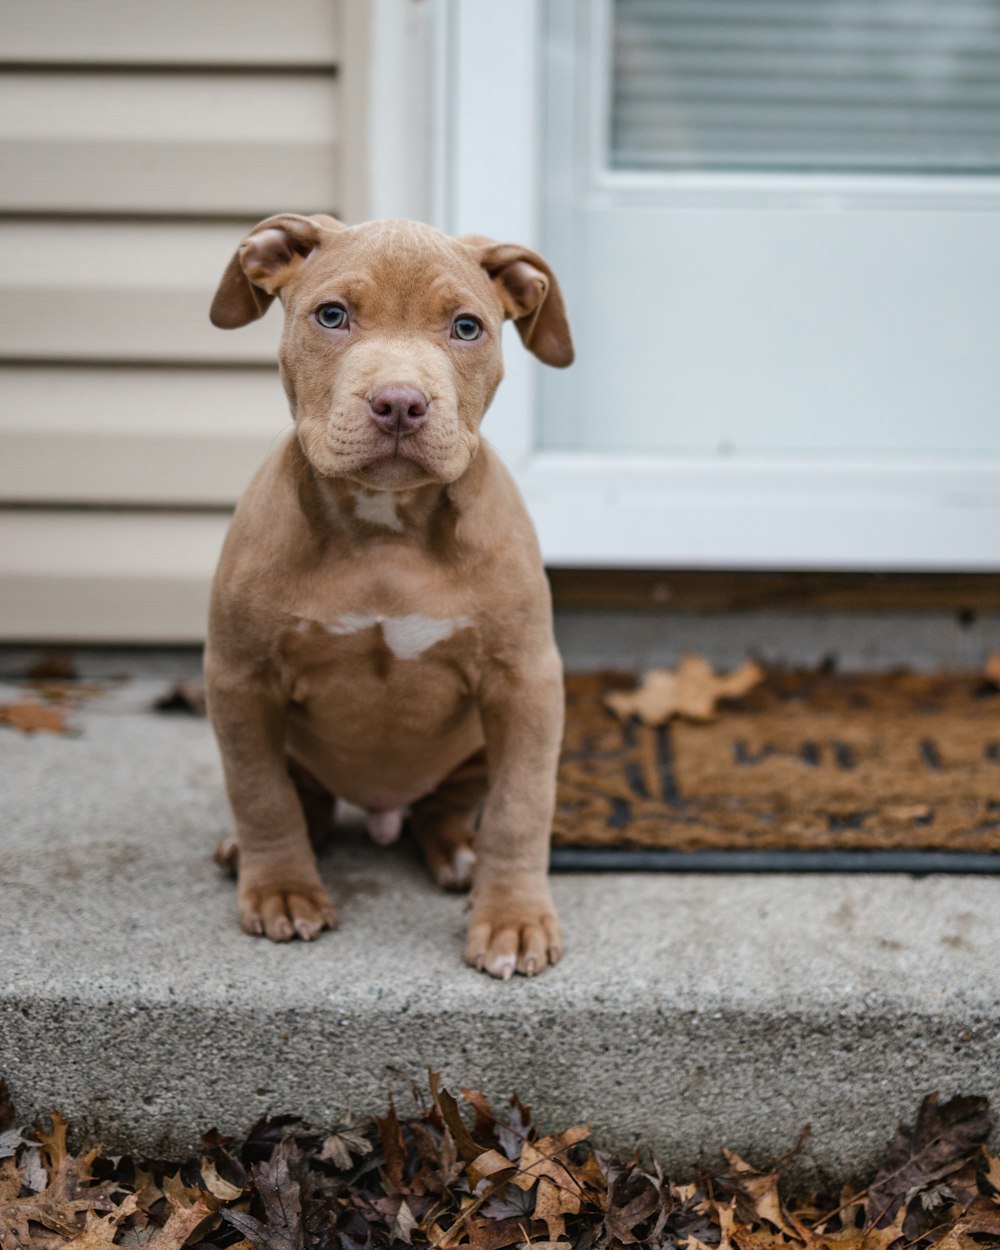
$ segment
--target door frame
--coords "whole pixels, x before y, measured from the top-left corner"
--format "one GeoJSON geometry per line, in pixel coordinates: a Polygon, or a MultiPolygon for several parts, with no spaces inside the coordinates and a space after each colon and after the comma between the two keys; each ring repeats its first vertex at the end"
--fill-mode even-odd
{"type": "MultiPolygon", "coordinates": [[[[512,471],[528,503],[547,563],[553,566],[932,571],[1000,570],[1000,463],[962,458],[888,461],[876,456],[779,458],[761,455],[729,461],[712,457],[546,451],[539,447],[539,365],[510,334],[505,343],[506,378],[485,421],[485,434],[512,471]]],[[[451,234],[475,233],[540,247],[546,97],[542,69],[544,7],[535,0],[374,0],[370,67],[372,87],[399,78],[381,74],[406,59],[419,109],[379,111],[378,127],[368,125],[371,167],[380,171],[380,186],[368,205],[372,216],[423,215],[451,234]],[[408,150],[406,169],[394,181],[384,166],[408,150]],[[401,20],[404,11],[423,10],[419,36],[401,20]]],[[[941,198],[944,183],[932,178],[912,180],[831,176],[810,179],[811,194],[891,203],[920,184],[923,196],[941,198]]],[[[783,190],[770,176],[751,175],[670,175],[675,192],[693,204],[705,193],[706,177],[726,179],[734,193],[754,200],[783,190]]],[[[981,207],[1000,208],[1000,179],[969,185],[965,179],[960,192],[981,207]]],[[[800,179],[783,186],[786,195],[802,195],[800,179]]]]}

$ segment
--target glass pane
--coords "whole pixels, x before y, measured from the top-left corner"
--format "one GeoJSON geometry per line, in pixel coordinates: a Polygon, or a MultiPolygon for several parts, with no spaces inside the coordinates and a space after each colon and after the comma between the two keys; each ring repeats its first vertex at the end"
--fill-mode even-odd
{"type": "Polygon", "coordinates": [[[1000,174],[1000,0],[612,0],[614,47],[610,147],[610,166],[620,170],[670,171],[682,169],[1000,174]]]}

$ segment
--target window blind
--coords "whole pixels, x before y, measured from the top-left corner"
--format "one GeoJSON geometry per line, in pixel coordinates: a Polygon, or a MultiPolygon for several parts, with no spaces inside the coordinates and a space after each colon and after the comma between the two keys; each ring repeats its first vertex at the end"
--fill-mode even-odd
{"type": "Polygon", "coordinates": [[[1000,0],[725,0],[612,0],[613,50],[609,162],[614,169],[653,170],[685,169],[992,174],[1000,172],[1000,0]]]}

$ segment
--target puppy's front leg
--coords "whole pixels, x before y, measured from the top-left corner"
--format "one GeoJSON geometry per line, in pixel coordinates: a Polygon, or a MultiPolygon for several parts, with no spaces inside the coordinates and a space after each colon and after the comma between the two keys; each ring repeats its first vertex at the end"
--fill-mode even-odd
{"type": "Polygon", "coordinates": [[[516,668],[496,669],[484,683],[480,707],[486,739],[490,788],[475,841],[476,859],[471,900],[471,913],[465,957],[474,966],[506,981],[515,971],[530,976],[557,962],[562,952],[562,935],[548,884],[548,861],[557,769],[564,714],[564,693],[560,661],[554,650],[539,660],[516,668]]]}
{"type": "Polygon", "coordinates": [[[335,908],[320,880],[304,813],[285,761],[285,708],[279,692],[249,673],[221,676],[210,664],[206,666],[209,712],[220,748],[229,798],[234,817],[238,857],[239,910],[244,930],[283,942],[297,935],[309,941],[336,922],[335,908]]]}

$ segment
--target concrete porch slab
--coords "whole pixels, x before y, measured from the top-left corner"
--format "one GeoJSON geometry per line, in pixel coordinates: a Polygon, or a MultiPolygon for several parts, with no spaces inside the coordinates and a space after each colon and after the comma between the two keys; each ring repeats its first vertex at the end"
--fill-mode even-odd
{"type": "Polygon", "coordinates": [[[133,678],[89,704],[75,719],[81,733],[72,739],[0,729],[0,1063],[24,1120],[55,1106],[111,1147],[164,1153],[190,1149],[209,1125],[235,1133],[268,1109],[324,1121],[382,1108],[387,1089],[404,1090],[433,1066],[451,1083],[479,1086],[500,1102],[515,1088],[549,1127],[589,1118],[601,1143],[626,1151],[641,1142],[682,1173],[724,1143],[762,1163],[788,1149],[806,1122],[813,1134],[797,1168],[800,1181],[845,1180],[875,1161],[900,1118],[911,1117],[923,1092],[1000,1093],[1000,884],[996,878],[571,875],[554,880],[569,947],[559,969],[531,982],[496,983],[461,965],[462,900],[434,889],[407,843],[383,851],[348,829],[322,863],[341,911],[341,929],[314,944],[278,946],[243,936],[236,923],[233,885],[216,873],[208,854],[228,822],[216,750],[206,722],[148,710],[176,662],[131,660],[133,678]]]}

